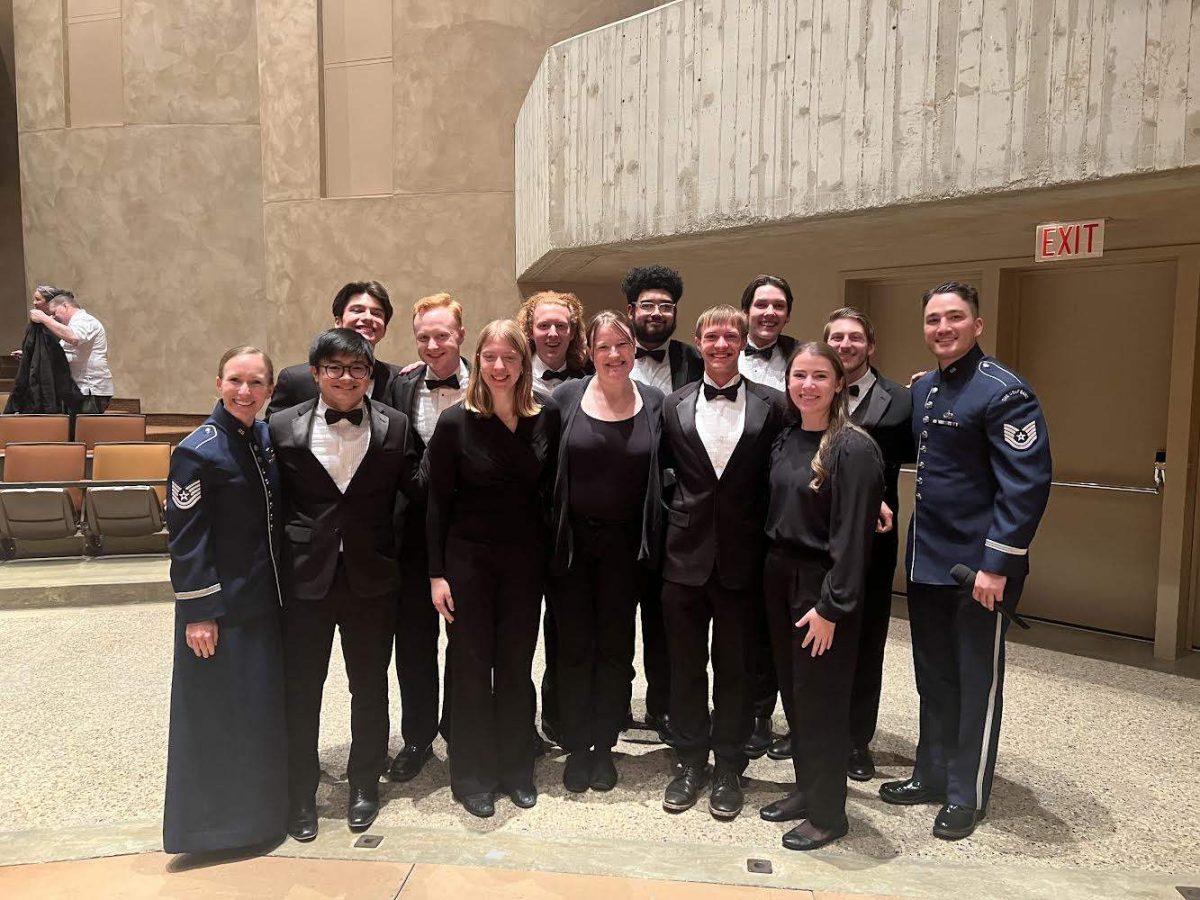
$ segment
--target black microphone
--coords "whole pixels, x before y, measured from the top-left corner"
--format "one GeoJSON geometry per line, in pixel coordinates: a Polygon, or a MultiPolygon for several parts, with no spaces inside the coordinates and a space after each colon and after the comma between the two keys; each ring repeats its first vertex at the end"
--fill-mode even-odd
{"type": "MultiPolygon", "coordinates": [[[[963,564],[957,564],[952,567],[950,573],[953,579],[960,585],[969,589],[973,589],[978,572],[963,564]]],[[[1001,601],[995,604],[995,609],[1009,621],[1026,630],[1030,629],[1030,625],[1020,616],[1008,610],[1001,601]]]]}

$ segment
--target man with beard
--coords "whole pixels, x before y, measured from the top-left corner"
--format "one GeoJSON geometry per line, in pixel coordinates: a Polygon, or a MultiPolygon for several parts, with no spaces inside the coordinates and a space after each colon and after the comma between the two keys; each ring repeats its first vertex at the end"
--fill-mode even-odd
{"type": "MultiPolygon", "coordinates": [[[[672,339],[676,324],[677,307],[683,293],[683,283],[679,273],[665,266],[654,265],[629,269],[622,282],[622,290],[626,298],[636,340],[635,361],[631,378],[669,394],[688,384],[700,381],[704,372],[704,362],[695,346],[672,339]]],[[[661,602],[662,583],[658,573],[648,574],[641,601],[643,660],[647,683],[646,706],[646,726],[657,732],[664,744],[672,741],[669,721],[670,669],[661,602]]],[[[631,713],[630,723],[635,724],[631,713]]]]}
{"type": "Polygon", "coordinates": [[[796,344],[795,339],[781,333],[789,320],[793,305],[792,291],[786,280],[775,275],[758,275],[747,285],[741,298],[741,307],[749,320],[750,333],[739,364],[741,373],[755,382],[781,390],[785,389],[787,360],[796,344]]]}

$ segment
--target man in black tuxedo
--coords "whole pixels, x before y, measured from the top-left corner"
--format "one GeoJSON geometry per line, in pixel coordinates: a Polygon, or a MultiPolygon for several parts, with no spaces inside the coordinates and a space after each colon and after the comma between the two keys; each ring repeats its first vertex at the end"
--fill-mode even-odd
{"type": "MultiPolygon", "coordinates": [[[[431,601],[426,548],[424,487],[421,483],[406,512],[400,559],[401,575],[395,638],[396,669],[401,698],[403,747],[392,762],[388,775],[392,782],[405,782],[415,778],[432,755],[431,745],[439,729],[438,641],[440,616],[431,601]]],[[[470,368],[459,352],[465,337],[460,303],[445,292],[423,298],[414,303],[412,325],[420,363],[395,379],[384,402],[408,416],[412,456],[421,461],[441,413],[463,399],[470,368]]],[[[448,681],[444,695],[442,721],[447,719],[445,707],[449,699],[448,681]]]]}
{"type": "Polygon", "coordinates": [[[351,695],[351,746],[348,765],[349,797],[347,816],[352,831],[367,828],[378,814],[378,780],[386,765],[389,733],[388,672],[396,617],[395,598],[401,584],[397,544],[408,494],[413,492],[408,419],[402,412],[364,399],[374,363],[371,344],[358,332],[333,328],[315,337],[308,359],[320,396],[278,413],[268,424],[283,483],[285,540],[282,550],[283,614],[289,753],[289,833],[299,841],[313,840],[317,832],[315,797],[320,772],[318,749],[321,702],[335,628],[339,630],[351,695]]]}
{"type": "Polygon", "coordinates": [[[716,761],[709,810],[717,818],[735,818],[745,803],[739,779],[748,762],[744,745],[754,724],[750,681],[759,647],[756,606],[762,604],[761,583],[764,561],[770,451],[786,415],[783,393],[753,382],[738,373],[739,358],[749,330],[745,314],[730,306],[717,306],[700,315],[695,334],[705,366],[702,384],[688,385],[667,397],[663,410],[662,464],[675,470],[675,483],[667,501],[666,548],[662,564],[664,617],[672,667],[670,713],[682,772],[667,786],[662,805],[672,812],[692,807],[708,779],[707,764],[711,749],[716,761]],[[712,626],[713,712],[709,715],[708,668],[710,621],[712,626]]]}
{"type": "MultiPolygon", "coordinates": [[[[373,349],[384,337],[393,314],[393,308],[387,290],[377,281],[348,282],[335,295],[332,305],[334,327],[352,330],[364,337],[373,349]]],[[[303,363],[287,367],[278,373],[275,390],[265,415],[268,420],[280,411],[318,396],[318,387],[309,365],[303,363]]],[[[368,381],[367,396],[372,400],[385,402],[392,383],[400,372],[400,367],[374,359],[368,381]]]]}
{"type": "MultiPolygon", "coordinates": [[[[898,522],[898,475],[902,464],[916,460],[911,421],[912,401],[909,389],[883,377],[869,362],[876,346],[875,331],[868,315],[849,306],[831,312],[824,330],[824,340],[838,352],[844,368],[852,421],[868,432],[880,446],[885,464],[885,501],[898,522]]],[[[883,660],[891,612],[892,585],[898,553],[898,538],[896,528],[884,533],[876,532],[866,579],[859,653],[851,701],[851,753],[847,773],[853,780],[868,781],[874,777],[875,769],[869,746],[876,728],[881,693],[883,660]]]]}
{"type": "MultiPolygon", "coordinates": [[[[666,395],[702,378],[704,364],[695,346],[672,338],[676,325],[677,307],[685,288],[678,272],[662,265],[631,268],[624,276],[621,287],[627,301],[629,318],[633,324],[636,344],[634,368],[629,376],[634,380],[659,389],[666,395]]],[[[646,702],[646,727],[656,731],[664,743],[673,743],[669,713],[671,670],[664,630],[661,597],[662,584],[658,573],[647,572],[640,604],[643,664],[647,683],[646,702]]],[[[636,725],[631,714],[629,724],[636,725]]]]}
{"type": "Polygon", "coordinates": [[[587,356],[584,337],[585,315],[582,303],[574,293],[548,290],[538,292],[527,298],[518,309],[515,319],[528,340],[532,355],[533,390],[540,400],[547,398],[564,382],[592,373],[591,363],[587,356]]]}

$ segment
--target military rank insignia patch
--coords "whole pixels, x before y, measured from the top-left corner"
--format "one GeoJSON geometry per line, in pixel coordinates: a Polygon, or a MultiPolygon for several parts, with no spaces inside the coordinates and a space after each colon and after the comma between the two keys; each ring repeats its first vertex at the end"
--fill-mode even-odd
{"type": "Polygon", "coordinates": [[[201,483],[198,479],[183,487],[175,482],[171,482],[171,493],[174,504],[179,510],[186,510],[192,508],[201,498],[201,483]]]}
{"type": "Polygon", "coordinates": [[[1033,446],[1036,442],[1038,436],[1037,432],[1036,421],[1032,421],[1022,428],[1006,423],[1003,426],[1003,438],[1007,444],[1017,450],[1023,450],[1033,446]]]}

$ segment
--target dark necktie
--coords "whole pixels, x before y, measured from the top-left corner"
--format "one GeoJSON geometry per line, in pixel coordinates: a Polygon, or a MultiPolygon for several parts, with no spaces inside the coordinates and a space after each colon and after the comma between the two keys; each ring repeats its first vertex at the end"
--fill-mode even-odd
{"type": "Polygon", "coordinates": [[[445,387],[457,390],[460,386],[457,372],[444,379],[425,379],[426,387],[430,390],[434,390],[445,387]]]}
{"type": "Polygon", "coordinates": [[[363,410],[360,406],[359,408],[344,412],[329,408],[326,409],[324,414],[327,424],[331,426],[339,421],[344,419],[354,426],[361,426],[363,419],[363,410]]]}
{"type": "Polygon", "coordinates": [[[739,387],[741,383],[741,378],[738,381],[723,388],[718,388],[705,382],[703,384],[703,390],[706,401],[710,402],[718,398],[723,398],[730,401],[736,401],[739,387]]]}
{"type": "Polygon", "coordinates": [[[661,364],[664,360],[666,356],[666,349],[662,348],[652,350],[641,347],[637,347],[635,353],[635,359],[641,359],[645,357],[650,357],[656,363],[661,364]]]}
{"type": "Polygon", "coordinates": [[[860,393],[860,388],[859,384],[849,385],[848,390],[849,396],[854,397],[858,397],[860,393]]]}
{"type": "Polygon", "coordinates": [[[542,373],[541,379],[545,382],[556,380],[561,381],[569,380],[570,376],[566,370],[552,370],[548,369],[542,373]]]}
{"type": "Polygon", "coordinates": [[[748,344],[744,347],[744,352],[747,357],[753,357],[757,356],[768,360],[773,354],[776,344],[772,343],[769,347],[762,348],[758,348],[748,344]]]}

